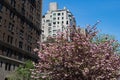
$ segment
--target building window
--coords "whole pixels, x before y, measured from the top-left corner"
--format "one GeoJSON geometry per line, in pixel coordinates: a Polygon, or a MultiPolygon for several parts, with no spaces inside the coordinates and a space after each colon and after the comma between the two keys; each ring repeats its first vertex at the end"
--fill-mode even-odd
{"type": "Polygon", "coordinates": [[[58,16],[60,16],[60,13],[58,13],[58,16]]]}
{"type": "Polygon", "coordinates": [[[53,33],[56,33],[56,30],[53,30],[53,33]]]}
{"type": "Polygon", "coordinates": [[[6,6],[6,11],[7,13],[8,9],[6,6]]]}
{"type": "Polygon", "coordinates": [[[23,5],[24,4],[26,0],[22,0],[23,5]]]}
{"type": "Polygon", "coordinates": [[[59,24],[59,22],[56,23],[59,24]]]}
{"type": "Polygon", "coordinates": [[[40,19],[40,15],[41,14],[37,13],[37,16],[36,16],[39,21],[40,19]]]}
{"type": "Polygon", "coordinates": [[[62,27],[62,31],[64,31],[64,27],[62,27]]]}
{"type": "Polygon", "coordinates": [[[53,22],[54,26],[56,23],[57,22],[53,22]]]}
{"type": "Polygon", "coordinates": [[[64,15],[64,13],[61,14],[64,15]]]}
{"type": "Polygon", "coordinates": [[[8,70],[8,63],[5,63],[5,70],[8,70]]]}
{"type": "Polygon", "coordinates": [[[53,13],[53,16],[56,16],[56,13],[53,13]]]}
{"type": "Polygon", "coordinates": [[[15,14],[11,11],[10,12],[10,18],[13,19],[14,19],[15,14]]]}
{"type": "Polygon", "coordinates": [[[15,0],[11,0],[10,4],[15,8],[15,4],[16,4],[15,0]]]}
{"type": "Polygon", "coordinates": [[[64,21],[62,21],[62,24],[64,24],[64,21]]]}
{"type": "Polygon", "coordinates": [[[20,30],[19,35],[19,37],[23,39],[24,31],[22,30],[20,30]]]}
{"type": "Polygon", "coordinates": [[[58,19],[59,21],[59,16],[58,19]]]}
{"type": "Polygon", "coordinates": [[[36,22],[36,26],[39,27],[40,25],[40,23],[36,22]]]}
{"type": "Polygon", "coordinates": [[[9,22],[8,31],[13,32],[14,24],[10,23],[9,22]]]}
{"type": "Polygon", "coordinates": [[[18,55],[18,60],[21,60],[22,62],[22,58],[23,56],[22,55],[18,55]]]}
{"type": "Polygon", "coordinates": [[[28,25],[28,31],[31,32],[33,28],[31,27],[33,26],[28,25]]]}
{"type": "Polygon", "coordinates": [[[19,48],[21,48],[22,50],[23,46],[23,42],[19,41],[19,48]]]}
{"type": "Polygon", "coordinates": [[[12,50],[11,49],[7,49],[6,52],[6,56],[11,57],[12,55],[12,50]]]}
{"type": "Polygon", "coordinates": [[[30,6],[30,12],[33,12],[34,9],[33,6],[30,6]]]}
{"type": "Polygon", "coordinates": [[[29,15],[29,19],[32,21],[33,20],[33,16],[31,15],[29,15]]]}
{"type": "Polygon", "coordinates": [[[49,23],[48,26],[51,26],[51,23],[49,23]]]}
{"type": "Polygon", "coordinates": [[[67,15],[70,17],[72,17],[72,15],[67,15]]]}
{"type": "Polygon", "coordinates": [[[13,70],[15,70],[15,63],[13,66],[13,70]]]}
{"type": "Polygon", "coordinates": [[[51,30],[51,27],[48,27],[48,30],[51,30]]]}
{"type": "Polygon", "coordinates": [[[24,22],[25,21],[21,19],[20,22],[20,23],[23,28],[24,22]]]}
{"type": "Polygon", "coordinates": [[[44,29],[44,26],[42,26],[42,29],[44,29]]]}
{"type": "Polygon", "coordinates": [[[11,69],[11,64],[8,64],[8,71],[12,70],[11,69]]]}
{"type": "Polygon", "coordinates": [[[50,20],[46,20],[46,22],[50,22],[50,20]]]}
{"type": "Polygon", "coordinates": [[[55,35],[57,34],[53,34],[53,37],[57,36],[55,35]]]}
{"type": "Polygon", "coordinates": [[[5,33],[3,33],[3,40],[5,40],[5,33]]]}
{"type": "Polygon", "coordinates": [[[29,46],[27,46],[27,51],[31,52],[31,47],[29,46]]]}
{"type": "Polygon", "coordinates": [[[64,19],[64,17],[61,18],[64,19]]]}
{"type": "Polygon", "coordinates": [[[0,15],[0,27],[2,24],[2,17],[0,15]]]}
{"type": "Polygon", "coordinates": [[[66,21],[66,24],[68,24],[68,21],[66,21]]]}
{"type": "Polygon", "coordinates": [[[5,70],[6,70],[10,71],[11,69],[11,64],[5,63],[5,70]]]}
{"type": "Polygon", "coordinates": [[[32,42],[32,36],[28,35],[28,42],[32,42]]]}
{"type": "Polygon", "coordinates": [[[21,9],[22,15],[25,15],[25,10],[23,6],[21,9]]]}
{"type": "Polygon", "coordinates": [[[48,31],[49,34],[51,34],[51,31],[48,31]]]}
{"type": "Polygon", "coordinates": [[[13,37],[8,35],[7,42],[12,44],[13,40],[13,37]]]}
{"type": "Polygon", "coordinates": [[[0,67],[2,67],[3,62],[1,60],[0,63],[0,67]]]}
{"type": "Polygon", "coordinates": [[[3,8],[2,4],[0,2],[0,12],[2,12],[2,8],[3,8]]]}
{"type": "Polygon", "coordinates": [[[54,20],[56,20],[55,16],[53,19],[54,20]]]}

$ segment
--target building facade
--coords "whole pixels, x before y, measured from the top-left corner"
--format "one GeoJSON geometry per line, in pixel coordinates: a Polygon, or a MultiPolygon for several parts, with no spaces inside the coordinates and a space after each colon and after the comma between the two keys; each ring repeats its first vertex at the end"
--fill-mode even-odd
{"type": "Polygon", "coordinates": [[[64,32],[65,33],[68,28],[76,25],[76,23],[75,19],[73,15],[69,10],[64,7],[64,9],[58,9],[58,6],[56,2],[53,2],[49,4],[49,12],[48,10],[46,14],[42,16],[42,27],[41,28],[44,32],[42,34],[41,39],[42,41],[46,41],[48,36],[52,36],[53,37],[57,35],[59,31],[60,32],[64,32]]]}
{"type": "Polygon", "coordinates": [[[41,40],[40,39],[41,29],[41,14],[42,4],[42,0],[0,0],[0,80],[5,80],[5,76],[6,77],[20,65],[18,64],[24,64],[24,61],[29,60],[29,59],[35,61],[36,63],[39,58],[38,58],[37,54],[34,54],[33,49],[37,47],[38,47],[37,41],[41,40]]]}

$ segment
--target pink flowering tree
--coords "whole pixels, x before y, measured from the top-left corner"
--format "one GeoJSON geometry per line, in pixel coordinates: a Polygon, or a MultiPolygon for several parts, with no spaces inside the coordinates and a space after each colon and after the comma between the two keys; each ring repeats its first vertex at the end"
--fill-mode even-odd
{"type": "Polygon", "coordinates": [[[38,64],[36,64],[36,68],[35,70],[38,74],[39,72],[39,77],[36,77],[44,80],[48,79],[49,80],[115,80],[118,78],[120,69],[120,57],[117,55],[113,45],[112,44],[116,41],[114,40],[110,40],[102,42],[99,42],[99,45],[92,41],[95,36],[96,36],[97,32],[95,28],[95,27],[90,28],[89,26],[87,29],[86,27],[86,34],[81,33],[79,30],[74,29],[72,33],[71,31],[71,34],[67,36],[64,36],[64,34],[59,35],[56,39],[55,37],[55,42],[53,43],[49,43],[41,44],[40,42],[41,49],[35,49],[35,50],[38,54],[40,58],[40,60],[38,64]],[[68,41],[68,36],[71,39],[69,40],[68,41]]]}

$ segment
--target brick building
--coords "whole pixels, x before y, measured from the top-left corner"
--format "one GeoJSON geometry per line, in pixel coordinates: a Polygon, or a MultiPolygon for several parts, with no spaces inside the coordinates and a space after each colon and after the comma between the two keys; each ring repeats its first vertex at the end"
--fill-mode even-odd
{"type": "Polygon", "coordinates": [[[11,73],[13,71],[20,65],[18,64],[24,64],[24,60],[25,61],[29,59],[35,61],[36,63],[39,58],[38,58],[37,54],[34,54],[33,49],[36,47],[38,47],[37,41],[39,41],[41,32],[41,27],[40,29],[41,21],[41,16],[42,0],[0,0],[0,80],[5,80],[5,77],[11,73]]]}

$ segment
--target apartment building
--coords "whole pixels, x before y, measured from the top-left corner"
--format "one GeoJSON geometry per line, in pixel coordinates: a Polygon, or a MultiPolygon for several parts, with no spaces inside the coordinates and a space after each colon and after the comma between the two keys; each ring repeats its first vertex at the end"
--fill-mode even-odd
{"type": "Polygon", "coordinates": [[[24,64],[24,61],[28,60],[32,60],[36,62],[37,62],[39,58],[38,57],[33,51],[34,48],[39,47],[37,43],[40,39],[41,29],[41,14],[42,4],[42,0],[0,0],[0,80],[5,80],[5,77],[11,73],[13,71],[20,65],[18,64],[24,64]]]}
{"type": "Polygon", "coordinates": [[[46,14],[45,13],[42,17],[42,25],[41,29],[44,31],[41,36],[41,41],[43,41],[43,42],[47,40],[47,37],[52,36],[53,37],[57,35],[59,31],[60,32],[64,32],[64,34],[67,30],[70,31],[69,28],[70,27],[72,27],[76,25],[76,22],[74,17],[72,13],[65,7],[62,9],[58,9],[58,6],[56,2],[53,2],[49,4],[49,9],[46,14]]]}

